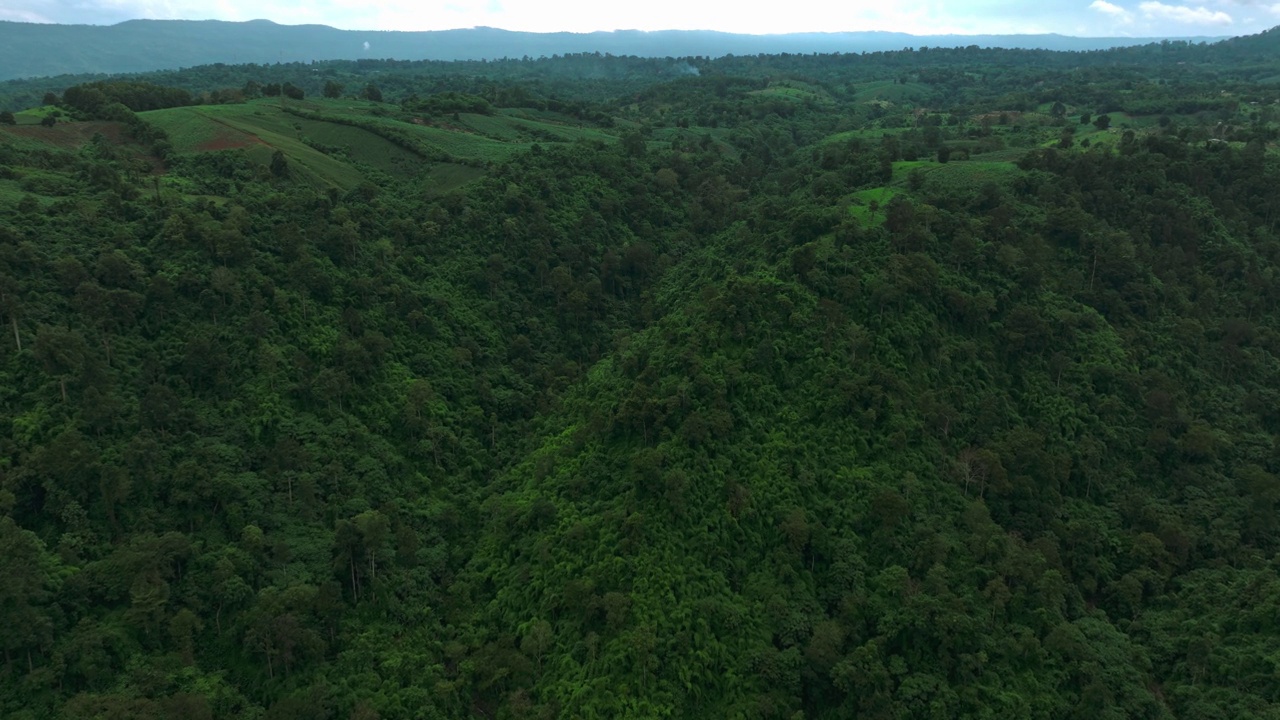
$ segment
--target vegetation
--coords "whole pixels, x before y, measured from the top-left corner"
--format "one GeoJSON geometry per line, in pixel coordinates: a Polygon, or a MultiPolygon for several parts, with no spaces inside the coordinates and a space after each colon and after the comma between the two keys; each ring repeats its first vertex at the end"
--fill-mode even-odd
{"type": "MultiPolygon", "coordinates": [[[[704,31],[621,31],[605,33],[547,33],[513,32],[488,27],[428,32],[382,31],[346,31],[320,25],[282,26],[262,19],[247,22],[160,20],[132,20],[109,26],[41,24],[0,20],[0,80],[86,73],[127,73],[235,62],[259,63],[264,66],[278,63],[341,59],[394,58],[400,61],[431,60],[440,61],[543,57],[580,52],[617,56],[676,57],[691,55],[747,55],[826,52],[863,52],[955,44],[957,36],[923,36],[878,32],[810,33],[774,36],[742,35],[704,31]]],[[[965,41],[980,46],[1042,48],[1056,50],[1083,51],[1150,43],[1152,38],[1077,38],[1058,35],[1005,35],[1001,36],[965,36],[965,41]]]]}
{"type": "Polygon", "coordinates": [[[346,66],[207,68],[56,89],[0,127],[0,715],[17,718],[900,717],[1275,718],[1280,709],[1274,642],[1280,617],[1280,256],[1276,100],[1276,32],[1212,46],[1157,45],[1085,55],[978,50],[680,60],[701,73],[670,73],[678,61],[577,57],[454,66],[378,64],[377,84],[346,66]],[[594,81],[572,80],[588,62],[603,70],[594,81]]]}

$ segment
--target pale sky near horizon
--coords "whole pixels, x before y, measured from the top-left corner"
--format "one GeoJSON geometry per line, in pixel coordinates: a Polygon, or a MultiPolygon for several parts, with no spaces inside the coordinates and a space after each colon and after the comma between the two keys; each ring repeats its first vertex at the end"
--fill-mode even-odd
{"type": "Polygon", "coordinates": [[[1228,36],[1252,34],[1280,24],[1280,0],[1041,0],[1033,3],[1004,0],[904,0],[897,2],[858,0],[799,0],[750,6],[742,3],[657,0],[625,4],[582,0],[318,0],[307,3],[267,0],[0,0],[0,20],[48,23],[108,25],[135,18],[244,20],[267,19],[283,24],[314,23],[355,30],[431,30],[483,26],[538,32],[560,31],[701,29],[754,34],[878,30],[926,34],[993,34],[1054,33],[1079,36],[1228,36]]]}

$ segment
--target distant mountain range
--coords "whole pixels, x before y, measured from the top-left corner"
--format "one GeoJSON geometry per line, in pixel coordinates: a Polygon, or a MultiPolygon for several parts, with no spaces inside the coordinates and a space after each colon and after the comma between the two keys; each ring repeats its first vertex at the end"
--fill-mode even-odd
{"type": "Polygon", "coordinates": [[[165,20],[133,20],[111,26],[61,25],[0,22],[0,80],[68,74],[142,72],[218,63],[265,63],[368,58],[415,60],[476,60],[588,52],[660,57],[744,55],[764,53],[863,52],[898,50],[905,48],[970,46],[1085,51],[1144,44],[1165,39],[1214,41],[1222,38],[1083,38],[1058,35],[958,35],[920,36],[888,32],[809,33],[755,36],[706,31],[618,31],[581,34],[515,32],[492,28],[418,32],[350,31],[319,25],[286,26],[263,20],[242,22],[165,20]]]}

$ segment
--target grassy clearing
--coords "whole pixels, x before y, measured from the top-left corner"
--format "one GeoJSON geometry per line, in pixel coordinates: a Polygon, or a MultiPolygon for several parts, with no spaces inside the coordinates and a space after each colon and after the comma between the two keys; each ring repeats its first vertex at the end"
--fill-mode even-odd
{"type": "Polygon", "coordinates": [[[60,121],[65,122],[69,121],[69,118],[64,110],[55,106],[41,106],[17,111],[14,113],[16,124],[20,126],[27,125],[38,125],[47,116],[51,114],[59,118],[60,121]]]}
{"type": "Polygon", "coordinates": [[[874,227],[884,223],[884,207],[896,196],[903,194],[903,190],[893,187],[879,187],[860,191],[852,195],[850,205],[848,209],[849,213],[862,224],[874,227]]]}
{"type": "Polygon", "coordinates": [[[417,173],[423,160],[420,156],[365,129],[307,120],[300,120],[305,136],[311,140],[328,146],[343,148],[352,160],[368,165],[394,177],[408,178],[417,173]]]}
{"type": "Polygon", "coordinates": [[[977,187],[987,182],[1001,183],[1010,181],[1021,172],[1015,162],[999,160],[959,160],[946,163],[939,163],[932,161],[907,161],[894,163],[893,185],[904,185],[912,171],[918,170],[923,173],[926,180],[960,188],[970,188],[977,187]]]}
{"type": "Polygon", "coordinates": [[[354,187],[364,180],[363,176],[346,162],[330,157],[307,145],[302,139],[290,116],[285,116],[274,104],[250,103],[240,105],[202,106],[162,110],[142,114],[147,120],[166,130],[176,151],[186,153],[238,149],[242,149],[256,162],[267,164],[276,150],[283,152],[292,169],[308,180],[322,186],[335,186],[347,189],[354,187]]]}
{"type": "Polygon", "coordinates": [[[425,171],[425,185],[435,192],[447,192],[484,175],[482,170],[453,163],[434,163],[368,129],[339,122],[344,119],[382,125],[390,129],[427,139],[427,144],[463,158],[500,158],[528,145],[511,146],[463,132],[453,132],[406,123],[366,113],[385,106],[364,101],[336,100],[289,102],[289,106],[335,118],[335,122],[298,116],[281,110],[277,100],[222,106],[206,106],[154,113],[157,123],[179,137],[174,146],[187,153],[213,149],[221,141],[238,143],[253,160],[267,165],[276,149],[284,153],[293,171],[319,184],[351,188],[365,179],[348,161],[358,162],[403,180],[425,171]],[[337,149],[337,155],[329,155],[309,145],[307,141],[337,149]]]}
{"type": "Polygon", "coordinates": [[[831,135],[822,140],[817,144],[821,145],[859,140],[866,142],[878,141],[885,135],[896,135],[905,132],[913,128],[900,127],[896,128],[869,128],[845,131],[831,135]]]}
{"type": "Polygon", "coordinates": [[[914,170],[919,169],[928,171],[942,166],[932,160],[913,160],[911,161],[899,161],[893,163],[893,182],[898,183],[905,182],[907,175],[914,170]]]}
{"type": "Polygon", "coordinates": [[[967,161],[956,161],[937,165],[929,175],[929,179],[937,179],[954,186],[965,187],[977,187],[988,182],[1002,183],[1010,181],[1021,172],[1015,163],[1006,161],[992,161],[971,160],[967,161]]]}
{"type": "MultiPolygon", "coordinates": [[[[393,177],[406,178],[415,175],[423,160],[420,156],[366,129],[275,112],[259,112],[226,118],[227,125],[262,138],[269,135],[290,138],[305,146],[312,151],[321,152],[306,144],[307,140],[337,150],[353,161],[370,166],[393,177]]],[[[341,163],[342,158],[333,158],[341,163]]]]}
{"type": "Polygon", "coordinates": [[[594,128],[575,127],[571,120],[555,113],[535,113],[526,110],[506,111],[493,115],[459,113],[455,127],[441,127],[424,123],[413,123],[375,114],[360,106],[346,101],[328,101],[308,109],[331,116],[387,128],[392,133],[409,135],[426,146],[440,151],[460,160],[479,161],[500,161],[526,149],[536,142],[571,142],[587,139],[611,142],[616,139],[613,135],[594,128]]]}
{"type": "Polygon", "coordinates": [[[200,106],[177,108],[141,113],[143,118],[166,132],[176,152],[184,153],[247,147],[259,142],[252,134],[235,128],[227,122],[227,118],[245,112],[246,106],[200,106]],[[240,113],[228,112],[227,108],[236,108],[240,113]]]}
{"type": "Polygon", "coordinates": [[[608,142],[615,141],[614,136],[594,128],[578,127],[577,125],[510,115],[494,115],[460,114],[459,123],[462,127],[491,139],[506,142],[522,143],[541,142],[572,142],[580,140],[598,140],[608,142]]]}
{"type": "Polygon", "coordinates": [[[322,185],[334,185],[346,189],[354,188],[364,180],[364,176],[347,163],[328,156],[308,146],[300,140],[278,133],[260,130],[257,136],[265,145],[247,148],[248,155],[256,161],[267,164],[276,150],[282,150],[295,173],[300,170],[303,175],[322,185]]]}
{"type": "Polygon", "coordinates": [[[413,136],[427,145],[460,160],[485,161],[502,161],[530,147],[533,143],[509,143],[499,141],[479,135],[393,121],[382,121],[394,127],[408,129],[413,136]]]}
{"type": "Polygon", "coordinates": [[[519,142],[527,139],[526,135],[516,123],[518,118],[467,113],[459,115],[459,122],[461,126],[489,138],[505,142],[519,142]]]}
{"type": "Polygon", "coordinates": [[[563,142],[574,142],[582,140],[595,140],[603,142],[612,142],[617,139],[614,135],[595,128],[515,118],[511,120],[530,133],[540,133],[545,137],[563,142]]]}
{"type": "MultiPolygon", "coordinates": [[[[365,101],[331,100],[290,101],[284,106],[274,99],[231,105],[180,108],[144,113],[145,118],[167,131],[176,150],[185,153],[242,148],[254,161],[267,162],[276,150],[282,151],[297,172],[322,184],[350,188],[364,179],[352,164],[371,167],[398,179],[416,176],[431,159],[452,158],[462,163],[499,162],[528,149],[536,142],[615,141],[615,136],[594,128],[586,128],[555,121],[551,114],[533,118],[525,113],[492,115],[460,114],[450,127],[406,122],[387,116],[386,106],[365,101]],[[307,116],[286,112],[285,108],[303,111],[307,116]]],[[[442,187],[454,187],[461,180],[446,172],[439,180],[442,187]]]]}

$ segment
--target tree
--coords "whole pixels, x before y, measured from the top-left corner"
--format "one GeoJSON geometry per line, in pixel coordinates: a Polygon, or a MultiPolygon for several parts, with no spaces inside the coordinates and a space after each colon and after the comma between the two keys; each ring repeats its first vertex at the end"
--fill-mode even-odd
{"type": "Polygon", "coordinates": [[[1099,130],[1106,130],[1110,127],[1111,119],[1108,115],[1104,114],[1098,116],[1093,122],[1094,126],[1099,130]]]}
{"type": "Polygon", "coordinates": [[[41,126],[46,127],[53,127],[57,122],[56,116],[52,114],[48,114],[42,118],[40,122],[41,126]]]}
{"type": "Polygon", "coordinates": [[[11,111],[6,110],[4,111],[0,111],[0,124],[7,125],[16,125],[16,119],[14,115],[11,111]]]}
{"type": "Polygon", "coordinates": [[[10,517],[2,516],[0,521],[0,566],[6,581],[0,584],[0,643],[3,647],[5,664],[9,666],[15,653],[25,651],[29,666],[32,650],[38,648],[49,633],[51,624],[42,607],[48,600],[48,570],[50,565],[43,545],[35,535],[16,525],[10,517]]]}
{"type": "Polygon", "coordinates": [[[370,82],[366,86],[362,93],[362,97],[373,102],[383,102],[383,94],[379,87],[374,83],[370,82]]]}
{"type": "Polygon", "coordinates": [[[323,90],[323,96],[326,98],[335,99],[341,97],[344,89],[344,85],[331,80],[325,82],[323,90]]]}
{"type": "Polygon", "coordinates": [[[42,105],[47,106],[55,106],[60,104],[60,100],[57,94],[50,92],[46,92],[43,97],[42,101],[42,105]]]}
{"type": "Polygon", "coordinates": [[[66,383],[81,371],[88,353],[88,345],[80,332],[73,330],[66,330],[56,327],[44,327],[36,339],[34,350],[36,357],[48,373],[58,380],[63,402],[67,400],[66,383]]]}
{"type": "Polygon", "coordinates": [[[278,178],[283,178],[288,176],[289,172],[289,168],[287,158],[281,150],[276,150],[273,154],[271,159],[270,168],[272,175],[278,178]]]}

